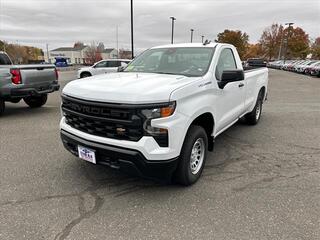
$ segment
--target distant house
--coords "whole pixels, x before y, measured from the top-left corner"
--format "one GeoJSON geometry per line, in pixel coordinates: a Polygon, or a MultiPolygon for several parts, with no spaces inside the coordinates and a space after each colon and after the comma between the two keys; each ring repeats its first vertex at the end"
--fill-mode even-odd
{"type": "Polygon", "coordinates": [[[118,53],[117,49],[113,48],[105,48],[107,49],[103,49],[105,50],[101,52],[101,55],[102,59],[113,59],[118,58],[118,53]]]}
{"type": "Polygon", "coordinates": [[[80,46],[76,47],[62,47],[49,51],[49,60],[45,54],[46,61],[51,63],[55,63],[57,58],[64,59],[70,64],[84,64],[85,62],[86,52],[88,48],[88,46],[80,46]]]}
{"type": "Polygon", "coordinates": [[[125,50],[121,49],[119,52],[119,58],[124,59],[131,59],[132,57],[132,52],[129,50],[125,50]]]}
{"type": "MultiPolygon", "coordinates": [[[[75,47],[62,47],[54,49],[50,51],[49,52],[49,59],[47,59],[47,55],[45,53],[45,60],[46,62],[55,63],[57,59],[65,59],[68,64],[88,64],[88,61],[86,51],[89,51],[90,47],[86,46],[77,46],[75,47]]],[[[113,48],[107,48],[100,52],[102,60],[103,59],[111,59],[118,58],[118,53],[117,49],[113,48]]]]}

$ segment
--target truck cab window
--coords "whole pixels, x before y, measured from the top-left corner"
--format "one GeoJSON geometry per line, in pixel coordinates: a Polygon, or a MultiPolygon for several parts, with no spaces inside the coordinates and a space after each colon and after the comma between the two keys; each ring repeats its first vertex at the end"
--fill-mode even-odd
{"type": "Polygon", "coordinates": [[[117,67],[121,66],[121,61],[108,61],[108,66],[106,67],[117,67]]]}
{"type": "Polygon", "coordinates": [[[10,65],[12,64],[10,59],[6,54],[2,53],[0,53],[0,65],[10,65]]]}
{"type": "Polygon", "coordinates": [[[222,50],[220,55],[218,61],[216,68],[215,75],[217,80],[221,80],[222,75],[223,71],[228,70],[235,70],[237,69],[236,62],[232,51],[230,48],[226,48],[222,50]]]}
{"type": "Polygon", "coordinates": [[[95,68],[102,68],[107,67],[107,61],[103,61],[98,63],[95,65],[95,68]]]}

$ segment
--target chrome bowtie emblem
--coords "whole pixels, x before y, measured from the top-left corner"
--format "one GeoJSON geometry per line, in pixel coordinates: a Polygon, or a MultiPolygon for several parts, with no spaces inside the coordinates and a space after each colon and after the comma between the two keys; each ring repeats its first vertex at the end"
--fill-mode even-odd
{"type": "Polygon", "coordinates": [[[126,129],[122,128],[116,128],[117,133],[120,135],[124,134],[126,131],[126,129]]]}

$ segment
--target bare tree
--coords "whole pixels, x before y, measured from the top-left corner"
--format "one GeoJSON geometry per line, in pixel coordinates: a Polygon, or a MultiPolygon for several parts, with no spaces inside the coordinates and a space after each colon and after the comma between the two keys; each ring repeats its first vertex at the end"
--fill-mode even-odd
{"type": "Polygon", "coordinates": [[[98,61],[102,60],[101,52],[98,49],[94,42],[92,42],[90,46],[88,46],[87,50],[85,52],[85,63],[88,64],[93,64],[98,61]]]}
{"type": "Polygon", "coordinates": [[[78,41],[74,43],[74,48],[79,48],[84,47],[84,43],[80,41],[78,41]]]}

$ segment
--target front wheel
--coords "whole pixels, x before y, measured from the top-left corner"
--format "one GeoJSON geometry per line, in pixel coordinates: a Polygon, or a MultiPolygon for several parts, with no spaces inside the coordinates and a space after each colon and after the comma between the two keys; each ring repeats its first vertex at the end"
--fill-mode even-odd
{"type": "Polygon", "coordinates": [[[188,131],[182,148],[180,157],[178,167],[175,174],[175,181],[183,185],[187,186],[192,184],[196,182],[200,177],[202,173],[205,163],[207,155],[208,147],[208,138],[206,133],[204,129],[200,126],[192,125],[188,131]]]}
{"type": "Polygon", "coordinates": [[[47,101],[47,94],[43,94],[39,96],[33,96],[24,98],[25,103],[30,107],[33,108],[38,108],[44,105],[47,101]]]}

